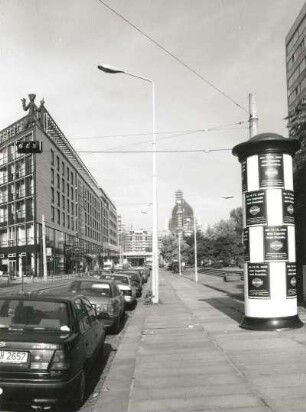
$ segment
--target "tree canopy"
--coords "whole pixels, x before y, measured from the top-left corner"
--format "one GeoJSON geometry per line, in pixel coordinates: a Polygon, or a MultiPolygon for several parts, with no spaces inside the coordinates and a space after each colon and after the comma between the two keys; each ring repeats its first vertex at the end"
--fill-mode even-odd
{"type": "MultiPolygon", "coordinates": [[[[242,207],[231,210],[229,219],[220,221],[212,227],[209,227],[205,233],[198,230],[196,235],[197,243],[197,258],[198,266],[209,261],[214,262],[221,262],[226,266],[230,264],[240,265],[243,261],[243,256],[242,233],[243,228],[242,213],[242,207]]],[[[161,253],[165,261],[170,262],[178,259],[178,242],[177,237],[170,235],[163,239],[161,249],[161,253]]],[[[192,264],[195,262],[194,235],[185,238],[181,243],[181,258],[187,263],[192,264]]]]}

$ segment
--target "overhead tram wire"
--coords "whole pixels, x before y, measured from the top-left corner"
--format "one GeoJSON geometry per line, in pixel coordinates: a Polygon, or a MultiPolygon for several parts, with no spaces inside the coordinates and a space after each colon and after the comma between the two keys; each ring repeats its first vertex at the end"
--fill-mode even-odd
{"type": "MultiPolygon", "coordinates": [[[[224,130],[234,130],[232,126],[237,126],[242,125],[250,122],[247,120],[245,121],[241,121],[233,123],[226,124],[218,126],[214,126],[209,128],[195,129],[178,130],[172,131],[165,131],[155,132],[156,135],[169,134],[173,134],[175,138],[176,134],[187,133],[193,133],[208,132],[224,130]]],[[[79,140],[100,139],[117,138],[126,137],[147,136],[151,136],[153,132],[147,132],[145,133],[135,133],[123,134],[103,135],[99,136],[79,137],[70,137],[69,140],[79,140]]]]}
{"type": "Polygon", "coordinates": [[[210,86],[217,91],[227,99],[230,101],[237,107],[248,113],[249,111],[238,103],[228,95],[210,81],[205,78],[194,69],[192,68],[155,40],[122,15],[102,0],[97,0],[102,4],[120,18],[149,40],[179,63],[182,65],[199,78],[210,86]]]}
{"type": "MultiPolygon", "coordinates": [[[[152,155],[152,150],[128,150],[124,151],[118,150],[78,150],[75,152],[85,154],[132,154],[147,153],[151,153],[152,155]]],[[[174,150],[156,150],[156,152],[161,153],[203,153],[207,154],[213,152],[230,151],[233,149],[231,148],[224,148],[220,149],[194,149],[178,150],[172,149],[174,150]]]]}

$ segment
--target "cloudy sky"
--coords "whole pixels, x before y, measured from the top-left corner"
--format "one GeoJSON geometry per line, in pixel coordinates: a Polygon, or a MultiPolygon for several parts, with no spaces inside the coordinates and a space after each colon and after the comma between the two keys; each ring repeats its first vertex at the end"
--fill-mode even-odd
{"type": "Polygon", "coordinates": [[[127,227],[151,229],[152,223],[152,153],[152,93],[150,83],[121,74],[112,75],[103,73],[97,69],[97,64],[109,64],[153,80],[156,88],[157,173],[159,229],[165,229],[173,207],[175,191],[181,189],[204,227],[228,218],[230,210],[241,205],[240,165],[230,152],[235,145],[248,139],[248,93],[255,93],[259,120],[259,133],[272,132],[288,136],[285,119],[287,112],[285,58],[285,37],[303,5],[305,0],[43,0],[0,0],[0,130],[24,115],[21,104],[21,98],[36,92],[38,103],[44,96],[46,107],[96,179],[116,205],[127,227]],[[226,201],[222,196],[235,196],[226,201]]]}

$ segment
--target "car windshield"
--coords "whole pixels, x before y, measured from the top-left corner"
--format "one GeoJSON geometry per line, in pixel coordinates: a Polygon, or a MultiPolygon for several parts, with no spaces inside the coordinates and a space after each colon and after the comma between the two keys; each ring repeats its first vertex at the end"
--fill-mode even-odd
{"type": "Polygon", "coordinates": [[[76,290],[81,293],[85,295],[92,296],[99,296],[112,297],[111,289],[110,284],[106,283],[102,283],[89,281],[83,281],[76,284],[72,285],[73,290],[76,290]]]}
{"type": "Polygon", "coordinates": [[[18,330],[29,329],[37,331],[41,330],[46,331],[70,331],[70,328],[68,320],[67,307],[66,303],[60,302],[56,302],[45,300],[44,301],[38,300],[19,299],[7,297],[8,298],[0,298],[0,329],[18,330]]]}

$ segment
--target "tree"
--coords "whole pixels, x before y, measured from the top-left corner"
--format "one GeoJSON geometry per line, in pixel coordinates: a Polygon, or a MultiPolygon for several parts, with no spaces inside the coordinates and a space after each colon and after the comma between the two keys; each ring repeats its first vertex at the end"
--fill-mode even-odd
{"type": "MultiPolygon", "coordinates": [[[[171,235],[167,235],[169,236],[164,237],[161,244],[160,253],[163,257],[164,260],[170,262],[174,260],[178,260],[178,249],[179,249],[177,236],[171,235]]],[[[186,260],[187,256],[188,245],[184,239],[181,239],[180,246],[181,252],[181,256],[182,260],[186,260]]]]}

